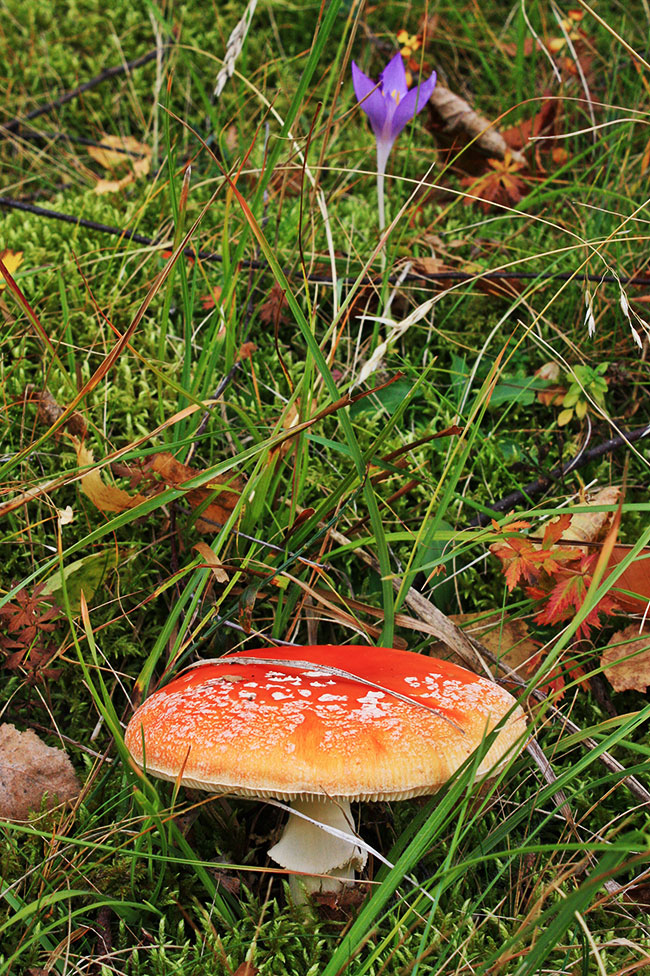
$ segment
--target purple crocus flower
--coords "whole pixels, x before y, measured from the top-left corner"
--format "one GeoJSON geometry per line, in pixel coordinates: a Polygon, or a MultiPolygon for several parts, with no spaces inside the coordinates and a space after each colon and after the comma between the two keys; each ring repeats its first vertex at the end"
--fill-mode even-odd
{"type": "Polygon", "coordinates": [[[354,91],[361,108],[369,118],[377,143],[378,202],[380,229],[384,228],[384,178],[387,160],[395,140],[406,124],[425,107],[436,84],[436,72],[428,79],[409,91],[402,56],[398,52],[381,73],[378,84],[364,74],[353,61],[352,68],[354,91]]]}

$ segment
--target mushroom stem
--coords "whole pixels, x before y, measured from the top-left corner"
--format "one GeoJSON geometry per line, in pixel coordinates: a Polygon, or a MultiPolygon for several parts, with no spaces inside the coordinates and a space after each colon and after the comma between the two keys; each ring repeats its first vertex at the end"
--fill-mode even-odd
{"type": "Polygon", "coordinates": [[[352,828],[350,801],[343,799],[320,798],[298,799],[292,802],[293,810],[309,818],[291,815],[280,839],[267,853],[274,861],[290,871],[304,872],[304,875],[291,875],[290,886],[295,903],[304,904],[312,893],[322,891],[339,891],[355,878],[355,870],[363,869],[368,856],[356,843],[357,838],[352,828]],[[348,835],[350,840],[345,840],[327,831],[329,826],[348,835]],[[310,877],[305,875],[326,875],[329,877],[310,877]]]}

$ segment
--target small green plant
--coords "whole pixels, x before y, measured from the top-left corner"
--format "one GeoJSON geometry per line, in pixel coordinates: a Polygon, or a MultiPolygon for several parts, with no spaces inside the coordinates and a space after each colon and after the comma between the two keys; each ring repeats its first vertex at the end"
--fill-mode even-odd
{"type": "Polygon", "coordinates": [[[559,427],[567,425],[573,417],[574,413],[578,419],[582,420],[588,412],[593,401],[601,408],[605,409],[605,395],[609,386],[604,376],[610,364],[606,362],[594,367],[586,365],[578,365],[574,368],[569,387],[562,401],[563,410],[559,414],[557,422],[559,427]]]}

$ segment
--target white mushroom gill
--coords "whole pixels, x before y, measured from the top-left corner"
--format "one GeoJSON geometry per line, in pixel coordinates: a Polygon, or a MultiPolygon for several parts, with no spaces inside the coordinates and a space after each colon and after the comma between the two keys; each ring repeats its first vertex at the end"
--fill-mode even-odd
{"type": "Polygon", "coordinates": [[[312,893],[323,891],[337,892],[354,880],[355,871],[364,869],[368,854],[357,845],[357,838],[352,827],[352,817],[349,801],[315,797],[307,799],[297,799],[292,802],[292,808],[299,816],[291,815],[280,839],[268,852],[269,856],[282,867],[302,874],[291,874],[290,887],[295,903],[304,905],[312,893]],[[328,827],[345,834],[349,840],[329,832],[328,827]]]}

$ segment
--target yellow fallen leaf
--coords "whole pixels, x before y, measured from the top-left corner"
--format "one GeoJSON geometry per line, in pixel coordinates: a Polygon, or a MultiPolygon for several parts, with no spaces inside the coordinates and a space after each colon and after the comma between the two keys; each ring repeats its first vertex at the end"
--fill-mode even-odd
{"type": "Polygon", "coordinates": [[[113,170],[122,166],[130,166],[138,176],[147,174],[150,170],[152,150],[149,146],[130,136],[104,135],[101,138],[101,146],[88,146],[88,153],[97,163],[105,169],[113,170]]]}
{"type": "Polygon", "coordinates": [[[99,179],[94,188],[94,193],[100,195],[118,192],[131,183],[135,181],[133,174],[128,174],[120,180],[113,180],[99,179]]]}
{"type": "Polygon", "coordinates": [[[101,139],[101,146],[88,146],[89,155],[101,166],[111,172],[120,169],[129,169],[125,176],[117,180],[98,180],[93,192],[100,194],[118,192],[141,176],[146,176],[150,172],[152,151],[150,147],[130,136],[108,135],[103,135],[101,139]]]}
{"type": "MultiPolygon", "coordinates": [[[[23,251],[15,252],[8,249],[0,251],[0,258],[9,272],[13,276],[14,273],[23,262],[23,251]]],[[[6,287],[6,279],[0,274],[0,292],[6,287]]]]}
{"type": "MultiPolygon", "coordinates": [[[[122,489],[104,482],[100,472],[96,467],[81,476],[81,490],[100,511],[118,513],[137,506],[146,500],[145,496],[138,494],[132,495],[122,489]]],[[[95,463],[92,452],[85,445],[82,441],[72,438],[76,451],[78,464],[85,469],[95,463]]]]}

